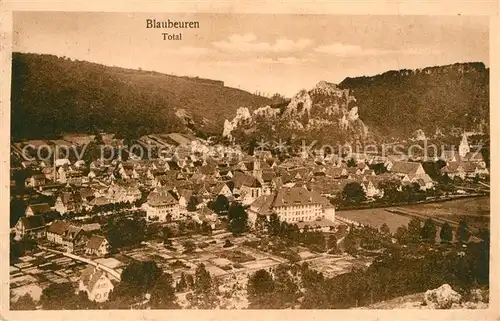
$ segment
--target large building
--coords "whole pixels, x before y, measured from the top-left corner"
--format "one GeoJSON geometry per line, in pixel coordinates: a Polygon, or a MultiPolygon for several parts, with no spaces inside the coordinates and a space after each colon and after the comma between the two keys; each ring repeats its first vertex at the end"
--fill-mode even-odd
{"type": "Polygon", "coordinates": [[[179,203],[176,199],[171,192],[166,189],[162,188],[158,188],[149,194],[146,205],[147,221],[158,221],[163,222],[171,220],[176,220],[180,219],[180,214],[179,203]]]}
{"type": "Polygon", "coordinates": [[[289,188],[280,188],[270,195],[263,195],[258,198],[251,204],[249,212],[249,221],[252,223],[256,221],[257,217],[261,215],[267,217],[273,213],[277,214],[281,221],[294,224],[293,223],[314,221],[320,219],[327,219],[333,222],[335,219],[335,208],[328,200],[316,192],[310,191],[303,187],[293,187],[289,188]]]}

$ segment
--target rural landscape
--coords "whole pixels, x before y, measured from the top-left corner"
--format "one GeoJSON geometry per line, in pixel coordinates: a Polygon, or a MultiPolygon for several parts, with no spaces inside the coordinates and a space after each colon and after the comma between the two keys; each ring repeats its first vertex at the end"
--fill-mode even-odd
{"type": "MultiPolygon", "coordinates": [[[[339,81],[320,78],[311,86],[290,93],[244,89],[204,76],[181,76],[168,72],[100,63],[59,54],[23,49],[12,54],[10,197],[10,310],[198,309],[486,309],[489,303],[490,224],[489,67],[479,59],[411,69],[394,69],[367,76],[360,66],[358,74],[348,73],[339,81]]],[[[262,56],[267,47],[248,35],[213,43],[220,54],[235,44],[262,56]]],[[[276,41],[270,52],[298,47],[305,51],[312,41],[276,41]]],[[[361,56],[351,49],[345,54],[359,57],[383,51],[366,50],[361,56]]],[[[314,52],[323,53],[326,46],[318,46],[314,52]]]]}

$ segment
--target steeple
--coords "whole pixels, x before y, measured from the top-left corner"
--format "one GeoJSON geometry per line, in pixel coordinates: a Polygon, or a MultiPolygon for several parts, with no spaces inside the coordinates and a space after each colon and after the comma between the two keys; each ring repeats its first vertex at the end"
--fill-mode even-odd
{"type": "Polygon", "coordinates": [[[470,148],[466,134],[465,135],[465,131],[462,136],[462,139],[459,146],[459,156],[462,158],[468,153],[470,152],[470,148]]]}

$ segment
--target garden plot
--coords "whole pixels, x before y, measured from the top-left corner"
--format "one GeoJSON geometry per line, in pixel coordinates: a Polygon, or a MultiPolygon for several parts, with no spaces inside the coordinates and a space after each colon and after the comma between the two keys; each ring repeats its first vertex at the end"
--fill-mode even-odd
{"type": "Polygon", "coordinates": [[[266,258],[261,260],[243,263],[242,264],[245,268],[250,270],[261,269],[265,269],[275,265],[279,265],[281,263],[280,262],[270,258],[266,258]]]}
{"type": "Polygon", "coordinates": [[[11,288],[15,288],[26,285],[31,284],[37,282],[37,279],[34,277],[30,275],[23,275],[21,276],[20,276],[13,278],[10,279],[10,286],[11,288]]]}

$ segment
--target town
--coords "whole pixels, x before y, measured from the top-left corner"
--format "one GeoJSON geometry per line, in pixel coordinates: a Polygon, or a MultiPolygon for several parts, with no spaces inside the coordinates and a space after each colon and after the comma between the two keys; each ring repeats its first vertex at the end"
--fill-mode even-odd
{"type": "Polygon", "coordinates": [[[112,134],[68,134],[57,140],[33,140],[11,143],[11,231],[10,284],[12,309],[187,308],[311,308],[332,307],[345,308],[361,306],[442,285],[440,277],[465,281],[450,272],[422,282],[410,290],[403,287],[393,291],[372,288],[369,292],[361,290],[364,283],[381,277],[380,265],[430,264],[427,256],[446,252],[451,261],[482,258],[481,262],[458,271],[474,275],[463,286],[487,284],[485,280],[484,244],[489,244],[489,161],[473,147],[472,136],[465,133],[455,137],[458,148],[444,151],[428,159],[407,155],[384,155],[369,153],[315,153],[313,157],[294,151],[280,153],[262,148],[247,151],[232,144],[221,145],[189,134],[175,133],[143,135],[133,143],[150,152],[102,157],[100,145],[118,149],[126,143],[112,134]],[[51,150],[69,150],[76,146],[76,150],[86,149],[80,159],[77,152],[48,156],[51,150]],[[347,290],[344,284],[357,277],[366,278],[347,290]],[[400,254],[399,260],[389,254],[395,251],[400,254]]]}

